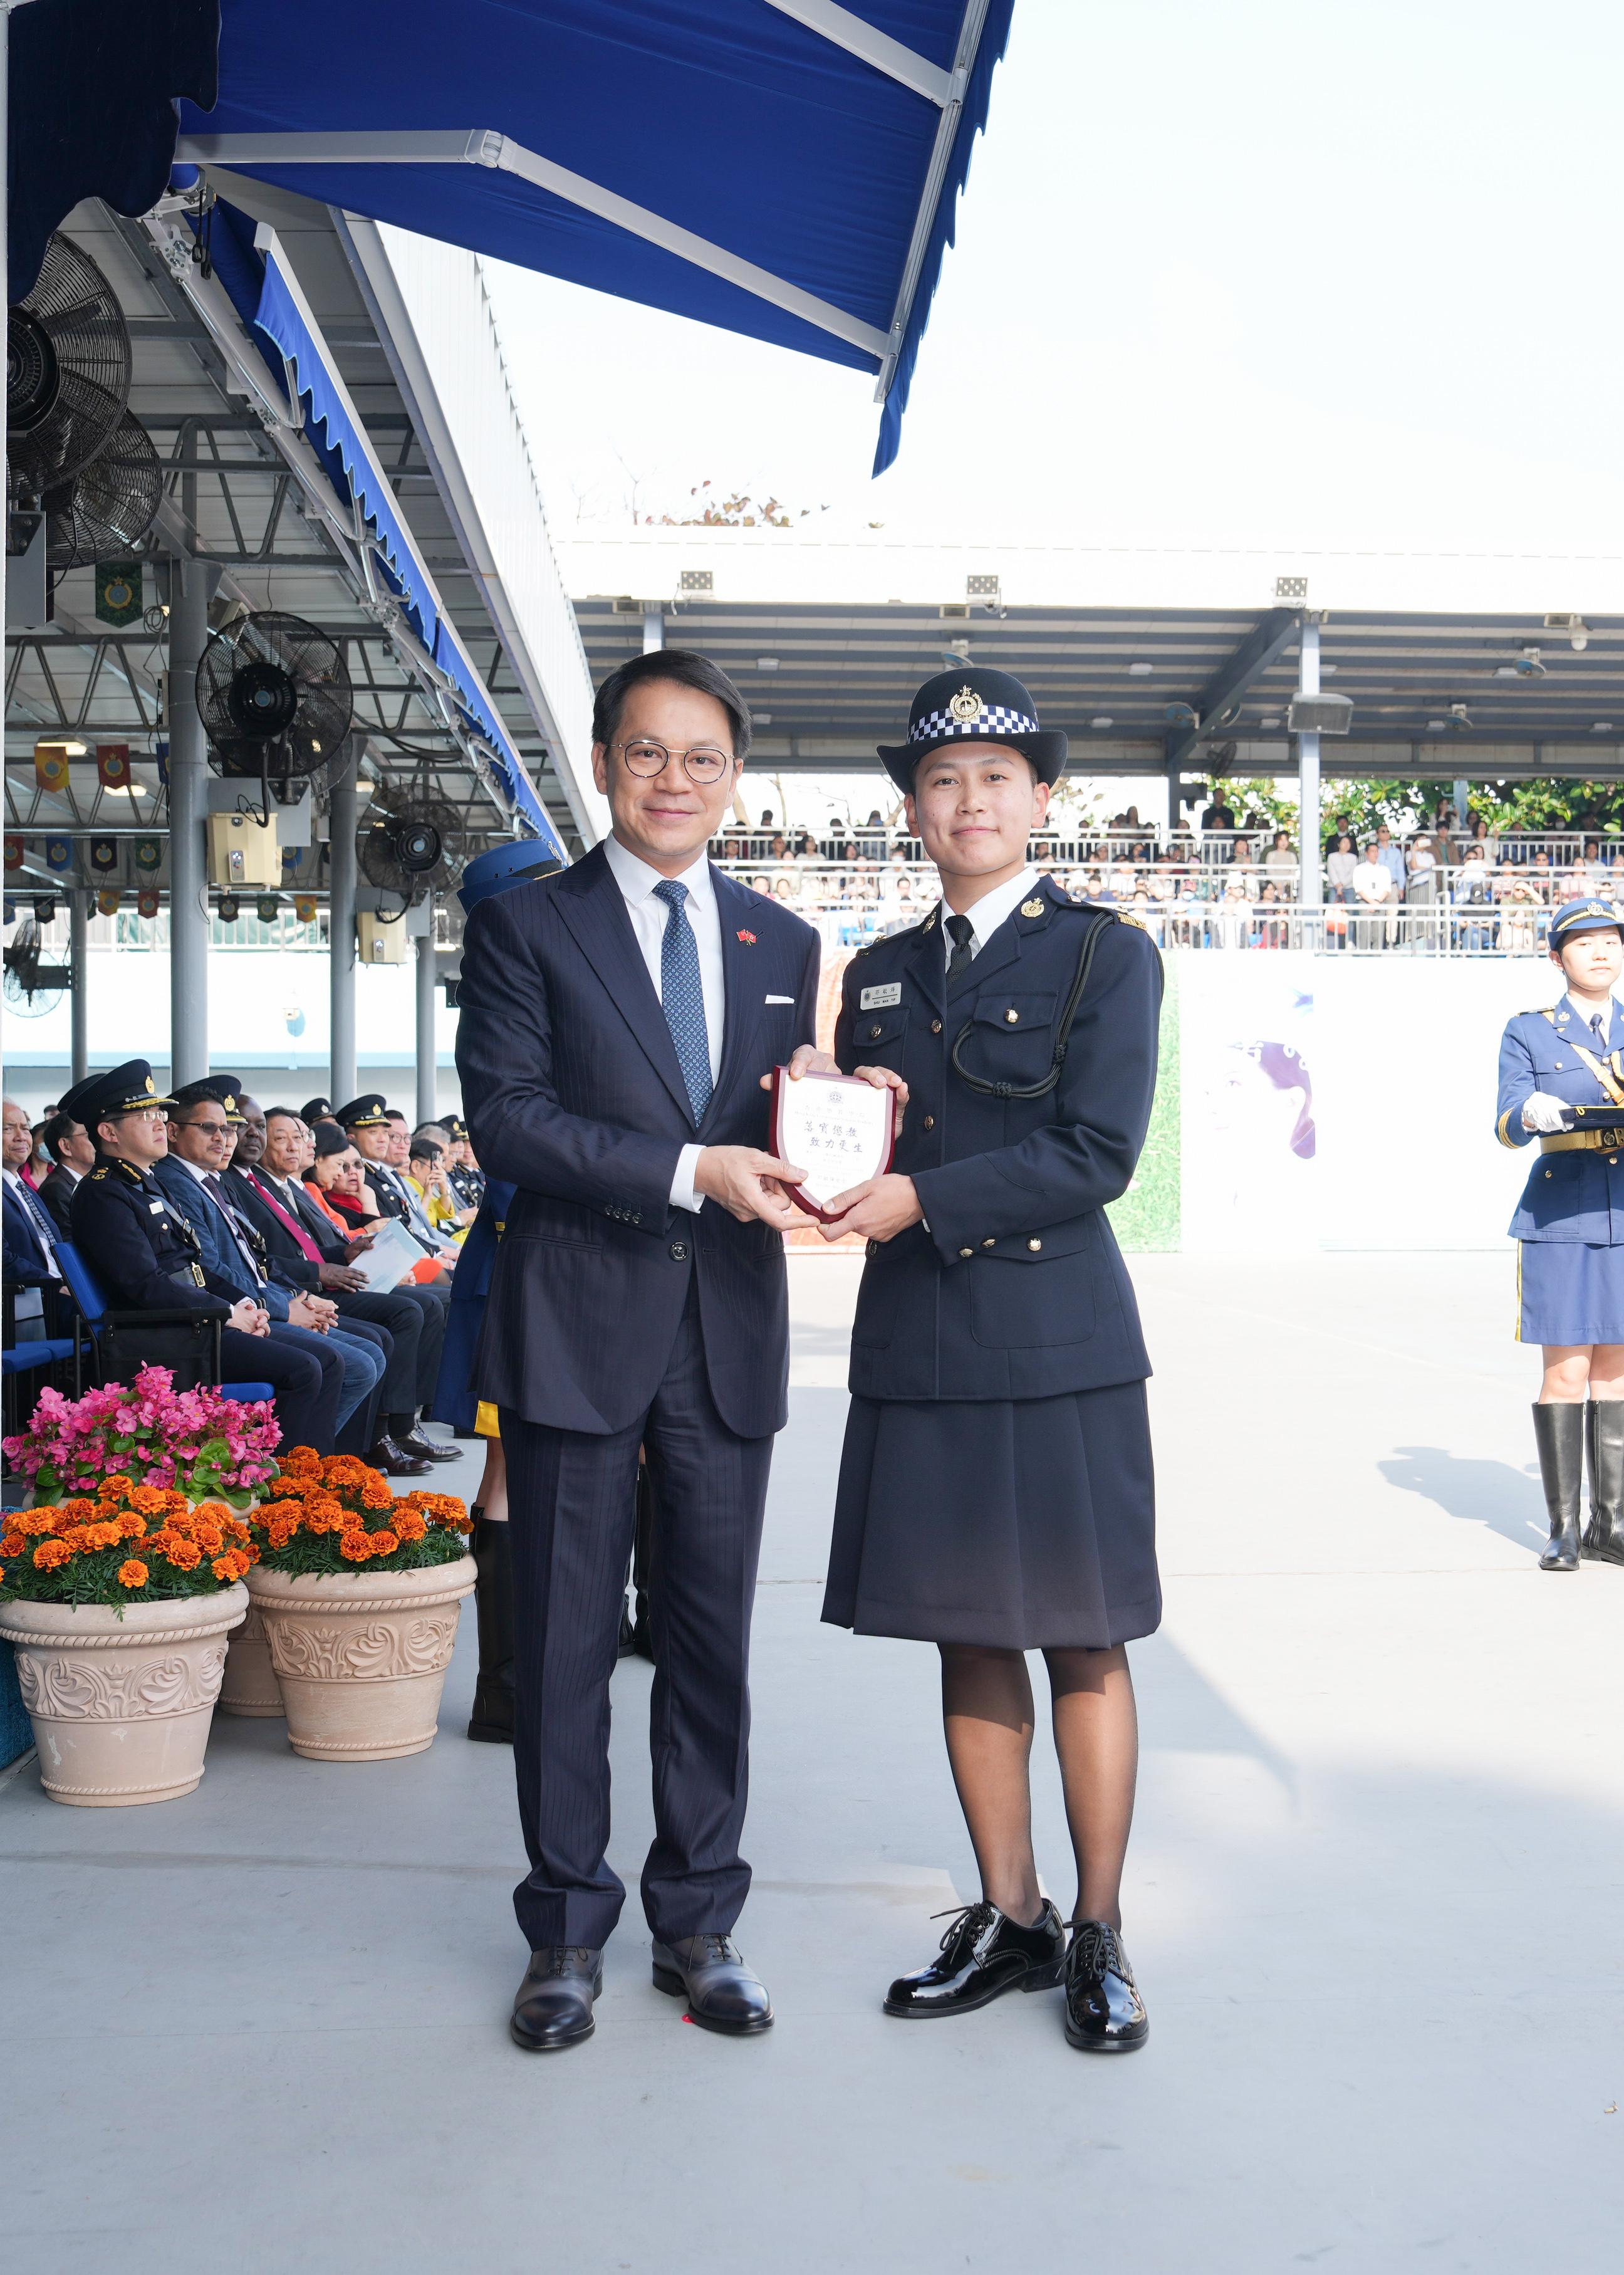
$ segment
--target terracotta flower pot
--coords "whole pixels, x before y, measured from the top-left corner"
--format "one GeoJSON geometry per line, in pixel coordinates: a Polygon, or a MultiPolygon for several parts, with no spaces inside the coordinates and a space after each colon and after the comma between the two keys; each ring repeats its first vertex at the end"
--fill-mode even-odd
{"type": "Polygon", "coordinates": [[[461,1599],[473,1591],[476,1567],[465,1555],[450,1563],[416,1570],[295,1576],[254,1566],[247,1583],[266,1631],[294,1750],[310,1758],[339,1761],[384,1759],[423,1751],[433,1742],[446,1668],[454,1645],[461,1599]]]}
{"type": "Polygon", "coordinates": [[[226,1635],[248,1611],[247,1591],[239,1583],[211,1595],[112,1607],[11,1601],[0,1605],[0,1632],[14,1644],[20,1693],[31,1716],[46,1793],[61,1803],[107,1808],[164,1801],[191,1793],[203,1775],[205,1750],[226,1656],[226,1635]]]}
{"type": "Polygon", "coordinates": [[[224,1674],[218,1702],[220,1712],[241,1717],[283,1718],[285,1712],[281,1689],[272,1662],[268,1636],[257,1606],[251,1603],[245,1619],[231,1637],[225,1661],[224,1674]]]}

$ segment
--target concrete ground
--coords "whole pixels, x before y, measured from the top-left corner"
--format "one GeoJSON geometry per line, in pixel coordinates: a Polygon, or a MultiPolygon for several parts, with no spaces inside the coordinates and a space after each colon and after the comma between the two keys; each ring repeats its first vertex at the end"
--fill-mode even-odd
{"type": "MultiPolygon", "coordinates": [[[[1613,2270],[1624,2220],[1624,1568],[1540,1576],[1541,1513],[1527,1417],[1537,1359],[1512,1344],[1510,1255],[1323,1258],[1293,1265],[1147,1258],[1137,1268],[1153,1352],[1167,1623],[1134,1653],[1145,1749],[1125,1932],[1153,2022],[1144,2052],[1104,2062],[1065,2046],[1057,1996],[1012,1999],[931,2033],[880,2015],[885,1982],[934,1949],[930,1917],[975,1886],[942,1757],[927,1647],[849,1637],[816,1619],[843,1404],[842,1353],[854,1268],[845,1258],[797,1258],[795,1413],[778,1452],[757,1620],[752,1893],[739,1939],[774,1990],[779,2026],[759,2042],[710,2037],[652,1990],[635,1893],[611,1951],[595,2039],[566,2057],[526,2058],[508,2043],[504,2015],[524,1960],[508,1898],[522,1864],[506,1751],[464,1742],[474,1637],[466,1618],[432,1753],[366,1768],[298,1761],[276,1725],[218,1719],[203,1788],[184,1803],[111,1813],[55,1806],[26,1768],[1,1791],[10,2137],[1,2226],[18,2264],[63,2275],[550,2270],[576,2274],[1085,2268],[1110,2275],[1262,2275],[1268,2270],[1613,2270]]],[[[644,1664],[617,1673],[616,1863],[631,1886],[648,1833],[644,1664]]],[[[1039,1741],[1039,1854],[1062,1904],[1070,1895],[1057,1783],[1039,1741]]]]}

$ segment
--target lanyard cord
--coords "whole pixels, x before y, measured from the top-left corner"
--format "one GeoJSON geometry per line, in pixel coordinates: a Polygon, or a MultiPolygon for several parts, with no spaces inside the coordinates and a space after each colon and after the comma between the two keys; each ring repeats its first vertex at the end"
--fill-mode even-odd
{"type": "Polygon", "coordinates": [[[1029,1100],[1046,1096],[1058,1086],[1063,1067],[1071,1027],[1086,984],[1100,933],[1117,920],[1106,914],[1095,919],[1087,931],[1074,978],[1063,1008],[1050,1069],[1046,1078],[1034,1084],[1017,1085],[1004,1081],[989,1081],[969,1071],[962,1062],[961,1053],[974,1024],[973,1019],[963,1025],[950,1052],[950,1065],[973,1092],[1007,1100],[1029,1100]]]}

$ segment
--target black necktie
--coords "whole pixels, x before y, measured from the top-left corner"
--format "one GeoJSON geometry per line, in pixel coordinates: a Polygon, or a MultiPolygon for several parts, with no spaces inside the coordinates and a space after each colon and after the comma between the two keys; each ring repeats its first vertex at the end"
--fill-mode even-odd
{"type": "Polygon", "coordinates": [[[949,990],[962,974],[968,970],[973,959],[974,928],[971,918],[964,915],[951,915],[945,919],[945,926],[954,944],[948,964],[947,980],[949,990]]]}
{"type": "Polygon", "coordinates": [[[13,1189],[19,1206],[35,1236],[46,1270],[55,1277],[57,1274],[56,1250],[57,1228],[43,1205],[25,1180],[18,1175],[13,1189]]]}
{"type": "Polygon", "coordinates": [[[1591,1016],[1590,1024],[1595,1035],[1598,1051],[1604,1057],[1607,1054],[1606,1030],[1604,1015],[1598,1013],[1591,1016]]]}

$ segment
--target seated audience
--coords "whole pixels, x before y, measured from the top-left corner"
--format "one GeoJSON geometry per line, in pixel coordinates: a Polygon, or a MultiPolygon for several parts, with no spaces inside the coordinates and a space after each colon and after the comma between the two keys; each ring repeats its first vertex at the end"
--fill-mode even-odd
{"type": "Polygon", "coordinates": [[[45,1146],[53,1165],[39,1186],[40,1196],[66,1238],[69,1234],[69,1212],[72,1192],[80,1180],[95,1166],[95,1147],[87,1132],[72,1117],[57,1111],[43,1124],[45,1146]]]}

